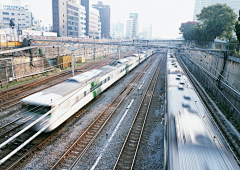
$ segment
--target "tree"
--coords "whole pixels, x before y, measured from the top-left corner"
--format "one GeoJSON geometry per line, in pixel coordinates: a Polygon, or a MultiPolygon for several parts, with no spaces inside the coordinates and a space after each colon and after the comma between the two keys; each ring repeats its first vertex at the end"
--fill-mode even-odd
{"type": "Polygon", "coordinates": [[[182,32],[179,33],[184,35],[182,36],[186,39],[184,40],[192,40],[194,39],[193,30],[194,26],[198,25],[197,24],[197,22],[193,22],[189,21],[190,22],[182,23],[180,28],[178,29],[182,32]]]}
{"type": "Polygon", "coordinates": [[[229,7],[225,4],[215,4],[217,5],[207,6],[209,7],[204,7],[199,15],[197,15],[197,18],[199,22],[199,25],[201,25],[203,30],[204,30],[206,36],[206,40],[215,41],[213,40],[217,37],[228,40],[231,41],[229,40],[233,37],[232,32],[233,29],[234,31],[234,24],[237,16],[234,12],[232,8],[229,7]]]}
{"type": "Polygon", "coordinates": [[[237,38],[240,44],[240,11],[239,9],[239,14],[238,21],[236,21],[235,26],[235,30],[237,37],[237,38]]]}
{"type": "Polygon", "coordinates": [[[240,11],[239,9],[239,14],[238,21],[236,21],[235,26],[235,31],[237,36],[238,42],[237,52],[239,52],[240,44],[239,46],[240,42],[240,11]]]}

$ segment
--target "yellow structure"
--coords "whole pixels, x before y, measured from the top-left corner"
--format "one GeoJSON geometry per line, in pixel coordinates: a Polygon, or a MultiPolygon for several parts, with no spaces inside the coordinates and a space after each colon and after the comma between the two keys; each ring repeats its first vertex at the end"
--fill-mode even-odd
{"type": "MultiPolygon", "coordinates": [[[[72,60],[71,55],[67,55],[65,56],[59,56],[59,64],[58,61],[58,56],[56,59],[57,66],[61,65],[60,66],[60,68],[64,68],[72,66],[71,65],[72,60]]],[[[78,57],[77,60],[77,62],[85,63],[85,57],[78,57]]],[[[76,61],[75,59],[75,55],[74,57],[74,61],[76,61]]]]}

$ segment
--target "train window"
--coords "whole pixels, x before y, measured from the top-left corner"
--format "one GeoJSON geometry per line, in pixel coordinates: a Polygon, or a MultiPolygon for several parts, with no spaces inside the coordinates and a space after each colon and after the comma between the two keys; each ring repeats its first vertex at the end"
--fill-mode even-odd
{"type": "Polygon", "coordinates": [[[107,81],[107,79],[105,79],[104,82],[105,84],[107,81]]]}
{"type": "Polygon", "coordinates": [[[86,91],[84,91],[84,98],[86,95],[86,91]]]}
{"type": "Polygon", "coordinates": [[[110,77],[108,77],[108,82],[110,79],[110,77]]]}

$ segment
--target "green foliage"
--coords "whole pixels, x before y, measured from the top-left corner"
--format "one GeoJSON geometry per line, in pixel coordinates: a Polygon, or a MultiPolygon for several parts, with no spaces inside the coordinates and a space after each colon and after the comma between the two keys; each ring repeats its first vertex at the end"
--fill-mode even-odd
{"type": "Polygon", "coordinates": [[[235,30],[237,37],[237,38],[240,44],[240,9],[239,11],[239,17],[237,22],[236,20],[235,26],[235,30]]]}
{"type": "Polygon", "coordinates": [[[194,36],[193,33],[193,29],[195,25],[196,27],[197,23],[198,22],[190,22],[190,21],[186,23],[182,23],[180,28],[178,29],[182,32],[180,33],[184,35],[182,36],[187,40],[192,40],[193,36],[194,36]]]}
{"type": "Polygon", "coordinates": [[[215,41],[213,40],[217,38],[216,37],[226,40],[231,40],[233,37],[232,32],[234,29],[234,24],[237,16],[236,15],[233,10],[225,4],[217,4],[208,7],[204,7],[199,15],[197,15],[198,22],[195,26],[189,27],[190,29],[185,28],[187,23],[183,23],[180,28],[180,31],[182,31],[183,35],[186,40],[210,41],[215,41]]]}

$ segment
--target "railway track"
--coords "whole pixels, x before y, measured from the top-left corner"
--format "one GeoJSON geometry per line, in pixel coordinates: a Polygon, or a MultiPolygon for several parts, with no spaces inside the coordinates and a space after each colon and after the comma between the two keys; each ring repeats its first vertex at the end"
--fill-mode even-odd
{"type": "Polygon", "coordinates": [[[218,130],[224,139],[231,151],[238,164],[239,166],[240,164],[240,147],[238,138],[237,138],[230,128],[223,119],[218,113],[219,111],[217,107],[214,103],[210,98],[203,88],[196,79],[190,72],[186,66],[183,62],[179,57],[176,57],[179,62],[179,63],[184,70],[188,77],[191,81],[197,91],[204,103],[208,110],[211,115],[210,115],[218,130]]]}
{"type": "Polygon", "coordinates": [[[8,124],[1,127],[0,128],[1,131],[0,136],[0,141],[1,143],[7,138],[11,137],[11,134],[14,134],[15,131],[21,131],[18,129],[22,129],[23,126],[30,120],[35,116],[28,116],[26,117],[22,116],[21,118],[17,118],[17,119],[9,123],[8,124]]]}
{"type": "Polygon", "coordinates": [[[158,64],[160,65],[160,66],[157,66],[145,92],[142,99],[139,107],[128,134],[118,157],[115,165],[113,169],[133,169],[133,167],[137,153],[139,145],[143,131],[146,120],[151,102],[151,101],[153,94],[157,81],[160,72],[161,66],[161,64],[163,60],[162,57],[158,64]]]}
{"type": "MultiPolygon", "coordinates": [[[[0,101],[0,110],[2,111],[14,106],[15,105],[19,104],[19,101],[23,98],[28,96],[29,95],[40,91],[62,82],[68,78],[71,77],[71,71],[67,70],[69,71],[62,72],[46,78],[41,79],[37,81],[33,82],[23,85],[1,92],[0,93],[1,94],[0,101]],[[42,84],[44,87],[38,89],[31,92],[27,92],[28,91],[37,87],[41,86],[42,84]],[[25,93],[26,92],[26,94],[22,95],[21,94],[25,93]],[[49,82],[52,81],[54,82],[49,82]]],[[[114,58],[115,57],[111,57],[104,60],[104,62],[101,60],[97,61],[94,63],[88,63],[75,69],[76,72],[80,72],[82,73],[90,70],[95,68],[99,68],[112,62],[114,58]]]]}
{"type": "MultiPolygon", "coordinates": [[[[27,145],[22,149],[15,155],[11,158],[5,162],[1,165],[0,164],[0,169],[13,169],[21,163],[23,163],[25,159],[31,155],[34,151],[34,150],[38,150],[41,146],[42,145],[48,141],[48,140],[56,135],[57,134],[53,133],[46,136],[48,134],[43,134],[43,136],[40,136],[39,139],[37,139],[27,145]]],[[[15,145],[16,145],[15,149],[18,146],[27,139],[27,137],[26,136],[24,141],[24,139],[18,140],[17,138],[15,145]]],[[[31,131],[28,131],[28,133],[31,133],[31,131]]],[[[150,66],[150,65],[151,64],[147,65],[150,66]]],[[[77,112],[76,116],[78,114],[77,112]]],[[[2,155],[1,159],[3,157],[2,155]]]]}
{"type": "Polygon", "coordinates": [[[154,60],[154,58],[151,58],[151,59],[139,73],[122,89],[118,95],[110,104],[97,118],[85,131],[74,143],[63,155],[55,164],[51,169],[70,169],[74,168],[74,167],[84,154],[91,145],[95,139],[110,119],[120,105],[124,100],[132,91],[135,87],[136,83],[142,78],[146,71],[154,60]]]}

